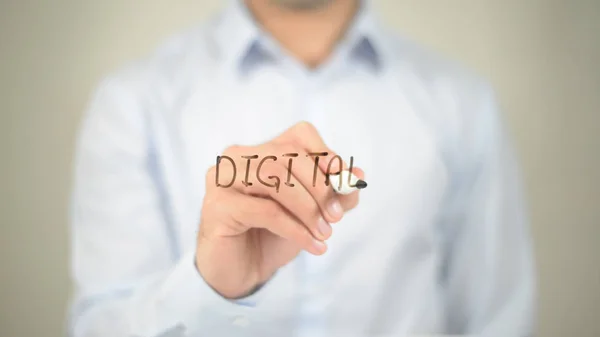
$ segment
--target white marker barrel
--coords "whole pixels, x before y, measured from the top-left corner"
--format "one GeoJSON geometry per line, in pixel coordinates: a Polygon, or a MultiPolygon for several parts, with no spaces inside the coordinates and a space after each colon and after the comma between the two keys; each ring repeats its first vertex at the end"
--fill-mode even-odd
{"type": "Polygon", "coordinates": [[[357,176],[346,170],[343,170],[340,174],[334,175],[330,175],[330,183],[333,189],[338,193],[343,195],[347,195],[359,189],[363,189],[367,186],[366,182],[358,178],[357,176]],[[350,184],[347,182],[350,176],[350,184]],[[341,189],[340,186],[340,179],[341,181],[341,189]]]}

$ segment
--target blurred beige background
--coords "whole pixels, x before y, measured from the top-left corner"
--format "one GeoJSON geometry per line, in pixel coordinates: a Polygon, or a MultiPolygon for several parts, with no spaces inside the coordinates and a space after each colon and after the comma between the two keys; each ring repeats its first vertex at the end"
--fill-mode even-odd
{"type": "MultiPolygon", "coordinates": [[[[400,32],[472,67],[495,84],[520,154],[529,193],[540,287],[539,336],[600,336],[600,134],[600,1],[594,0],[374,0],[383,18],[400,32]]],[[[67,209],[74,135],[91,90],[103,75],[126,62],[143,56],[166,37],[203,19],[224,4],[224,0],[106,0],[102,1],[48,0],[5,0],[0,2],[0,219],[1,228],[0,336],[62,336],[68,288],[68,232],[67,209]]]]}

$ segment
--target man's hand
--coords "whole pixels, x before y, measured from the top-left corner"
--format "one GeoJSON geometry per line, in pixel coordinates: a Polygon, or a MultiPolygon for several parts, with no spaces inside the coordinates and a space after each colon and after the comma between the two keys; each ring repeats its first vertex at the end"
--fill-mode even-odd
{"type": "MultiPolygon", "coordinates": [[[[245,296],[256,287],[265,282],[281,267],[288,263],[303,249],[315,255],[322,255],[327,249],[326,241],[332,234],[331,224],[341,220],[344,213],[358,205],[358,191],[348,195],[337,195],[330,186],[325,186],[325,176],[329,159],[336,155],[324,143],[313,125],[303,122],[292,127],[276,138],[260,146],[231,146],[223,154],[235,160],[238,168],[245,173],[247,162],[242,156],[257,155],[261,158],[276,155],[278,160],[265,160],[260,170],[261,179],[271,184],[274,177],[279,177],[281,185],[279,191],[256,180],[256,172],[260,160],[251,160],[249,180],[253,184],[247,187],[238,180],[229,188],[217,187],[215,183],[216,167],[209,169],[206,178],[206,192],[202,208],[200,228],[197,240],[196,266],[207,283],[223,296],[231,299],[245,296]],[[317,171],[317,182],[313,187],[314,165],[313,157],[306,155],[314,151],[330,153],[327,157],[320,160],[317,171]],[[280,156],[289,153],[299,153],[292,166],[292,187],[285,185],[288,175],[288,158],[280,156]]],[[[357,168],[352,172],[363,179],[363,172],[357,168]]],[[[331,172],[335,173],[340,169],[334,161],[331,172]]]]}

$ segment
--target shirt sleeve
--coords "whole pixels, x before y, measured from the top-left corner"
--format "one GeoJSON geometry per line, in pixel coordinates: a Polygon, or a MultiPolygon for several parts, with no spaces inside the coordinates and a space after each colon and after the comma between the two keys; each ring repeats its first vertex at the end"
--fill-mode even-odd
{"type": "Polygon", "coordinates": [[[84,117],[78,140],[75,163],[75,174],[71,202],[71,262],[72,278],[75,290],[70,309],[69,335],[75,337],[110,336],[114,337],[157,336],[173,329],[182,329],[203,336],[237,335],[236,329],[244,328],[232,323],[238,318],[254,314],[259,295],[264,289],[246,299],[233,301],[223,298],[206,283],[196,269],[194,261],[195,250],[180,253],[175,238],[173,225],[169,220],[167,207],[156,173],[158,169],[152,151],[152,138],[149,134],[140,92],[141,86],[133,80],[112,75],[99,86],[84,117]]]}
{"type": "Polygon", "coordinates": [[[454,168],[454,187],[448,197],[448,208],[442,222],[446,242],[445,285],[449,333],[460,334],[473,334],[485,336],[529,336],[534,333],[536,309],[536,287],[532,244],[529,232],[529,224],[517,160],[501,122],[499,110],[492,91],[488,86],[482,94],[471,96],[474,106],[473,113],[461,135],[460,156],[454,168]]]}

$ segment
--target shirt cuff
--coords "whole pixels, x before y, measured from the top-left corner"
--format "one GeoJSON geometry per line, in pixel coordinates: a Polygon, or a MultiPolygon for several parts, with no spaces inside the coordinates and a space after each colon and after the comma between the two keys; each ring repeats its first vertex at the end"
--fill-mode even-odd
{"type": "Polygon", "coordinates": [[[173,326],[182,325],[186,330],[199,331],[217,331],[224,326],[234,325],[241,320],[249,319],[254,315],[262,293],[262,288],[247,297],[236,300],[229,300],[217,293],[202,277],[195,265],[195,251],[191,251],[182,258],[172,271],[161,288],[157,303],[161,316],[167,320],[165,324],[173,326]]]}

